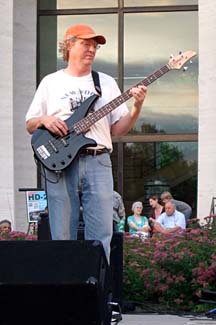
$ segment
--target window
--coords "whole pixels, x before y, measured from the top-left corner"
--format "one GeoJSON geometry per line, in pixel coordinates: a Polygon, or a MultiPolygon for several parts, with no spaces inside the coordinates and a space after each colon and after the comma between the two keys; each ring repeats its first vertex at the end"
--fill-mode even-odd
{"type": "MultiPolygon", "coordinates": [[[[116,79],[122,91],[126,90],[167,63],[171,54],[177,55],[179,51],[185,51],[189,50],[198,51],[198,0],[150,0],[94,1],[44,0],[39,2],[38,9],[39,33],[38,38],[38,82],[47,74],[62,68],[65,64],[59,55],[58,44],[63,37],[65,29],[70,25],[80,23],[88,24],[107,37],[107,44],[101,47],[95,60],[94,69],[108,73],[116,79]]],[[[197,170],[198,112],[198,60],[197,56],[189,66],[187,71],[171,71],[148,87],[148,95],[141,116],[129,134],[121,139],[113,138],[114,149],[112,155],[115,189],[122,194],[126,205],[126,212],[130,214],[131,202],[138,199],[143,201],[148,209],[147,199],[149,194],[158,194],[164,189],[169,189],[177,199],[187,201],[194,209],[193,215],[196,215],[197,170]]],[[[127,102],[130,110],[132,104],[131,100],[127,102]]]]}
{"type": "MultiPolygon", "coordinates": [[[[178,55],[180,50],[183,52],[189,50],[198,51],[198,29],[197,12],[158,12],[156,13],[145,13],[125,14],[124,25],[124,86],[126,89],[148,76],[153,72],[167,64],[170,59],[170,55],[178,55]]],[[[197,132],[198,122],[198,92],[197,83],[198,69],[197,58],[195,58],[192,63],[188,62],[187,71],[181,70],[173,70],[158,80],[148,88],[148,96],[141,115],[132,132],[145,133],[192,133],[197,132]]]]}
{"type": "Polygon", "coordinates": [[[125,177],[124,178],[124,195],[126,204],[132,205],[133,201],[139,200],[145,203],[145,208],[148,208],[148,199],[150,195],[160,195],[163,191],[168,190],[172,192],[173,196],[178,198],[181,197],[181,200],[192,203],[196,197],[194,191],[196,189],[197,173],[197,144],[185,142],[164,142],[160,143],[157,142],[153,143],[124,143],[124,159],[123,168],[125,177]],[[140,193],[138,197],[136,195],[140,193]]]}

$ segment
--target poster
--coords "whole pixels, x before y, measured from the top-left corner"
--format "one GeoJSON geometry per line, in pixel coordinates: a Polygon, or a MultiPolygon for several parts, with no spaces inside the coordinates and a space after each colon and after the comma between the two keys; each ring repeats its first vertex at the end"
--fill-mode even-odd
{"type": "Polygon", "coordinates": [[[38,220],[38,218],[41,212],[43,212],[47,211],[47,199],[45,191],[41,190],[40,191],[34,190],[36,191],[26,191],[27,209],[28,222],[30,223],[37,222],[38,220]]]}

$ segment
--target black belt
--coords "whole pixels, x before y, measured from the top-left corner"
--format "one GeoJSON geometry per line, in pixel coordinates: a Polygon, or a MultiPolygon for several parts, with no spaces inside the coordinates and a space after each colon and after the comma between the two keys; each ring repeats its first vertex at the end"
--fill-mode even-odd
{"type": "Polygon", "coordinates": [[[109,153],[109,150],[107,148],[99,149],[89,149],[85,148],[81,150],[80,153],[81,154],[86,155],[90,155],[94,156],[99,155],[106,153],[109,153]]]}

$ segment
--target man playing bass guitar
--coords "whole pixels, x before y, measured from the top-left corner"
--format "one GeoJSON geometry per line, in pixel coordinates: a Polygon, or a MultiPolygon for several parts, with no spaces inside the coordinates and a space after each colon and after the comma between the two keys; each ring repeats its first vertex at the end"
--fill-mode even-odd
{"type": "Polygon", "coordinates": [[[53,139],[47,141],[50,149],[42,143],[37,147],[36,151],[45,165],[46,182],[49,216],[52,238],[56,240],[77,239],[77,230],[81,205],[83,209],[83,217],[85,224],[85,240],[100,240],[103,245],[108,262],[109,260],[113,223],[113,180],[110,156],[112,149],[111,135],[123,136],[133,127],[140,113],[146,94],[146,87],[142,85],[137,87],[131,88],[130,93],[133,98],[133,105],[130,111],[124,103],[119,105],[116,109],[99,119],[97,118],[95,124],[89,125],[84,118],[84,127],[80,127],[79,118],[91,116],[92,110],[96,113],[102,107],[121,94],[115,80],[110,76],[101,72],[96,73],[91,70],[98,46],[106,43],[105,37],[96,33],[89,25],[74,25],[67,28],[61,47],[64,60],[67,61],[67,67],[48,75],[41,81],[26,115],[26,126],[29,133],[35,135],[35,140],[39,141],[37,131],[48,133],[53,139]],[[63,154],[59,154],[60,150],[57,145],[58,141],[63,149],[63,154]],[[74,125],[69,124],[70,118],[74,118],[74,125]],[[51,164],[46,166],[46,162],[51,164]]]}

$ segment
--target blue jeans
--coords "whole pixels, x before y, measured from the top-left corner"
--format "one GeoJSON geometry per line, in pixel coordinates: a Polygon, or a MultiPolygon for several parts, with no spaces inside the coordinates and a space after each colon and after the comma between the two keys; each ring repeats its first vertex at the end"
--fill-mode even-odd
{"type": "MultiPolygon", "coordinates": [[[[47,181],[47,192],[49,216],[52,238],[55,240],[76,240],[80,213],[80,206],[83,206],[83,218],[85,225],[85,240],[100,240],[103,245],[107,259],[109,262],[110,248],[110,242],[112,237],[113,221],[113,181],[111,160],[108,152],[97,156],[85,155],[79,155],[62,173],[58,182],[54,183],[47,181]]],[[[48,180],[57,181],[57,174],[47,171],[46,173],[48,180]]]]}

